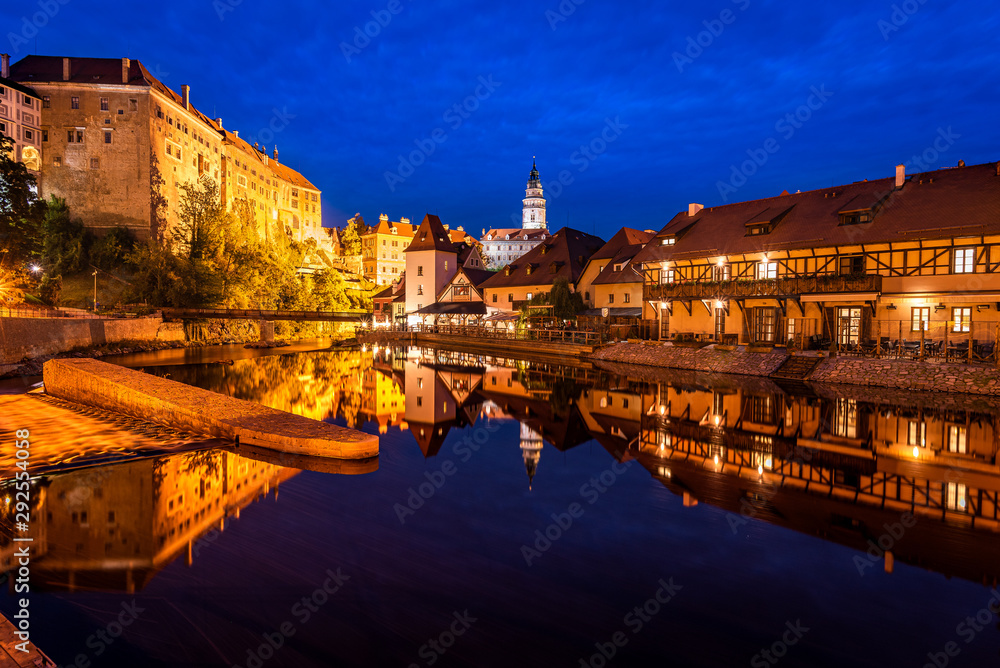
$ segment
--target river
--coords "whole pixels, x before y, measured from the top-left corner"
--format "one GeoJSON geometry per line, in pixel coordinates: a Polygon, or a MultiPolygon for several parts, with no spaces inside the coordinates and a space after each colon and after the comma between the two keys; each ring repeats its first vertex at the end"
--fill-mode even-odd
{"type": "MultiPolygon", "coordinates": [[[[332,351],[302,349],[243,353],[241,348],[204,348],[195,359],[177,350],[107,359],[186,383],[380,435],[379,461],[344,467],[251,451],[20,393],[8,384],[4,431],[31,424],[33,485],[31,584],[32,640],[61,666],[634,666],[975,666],[996,665],[1000,652],[996,583],[1000,568],[1000,404],[983,397],[888,392],[621,366],[560,366],[423,348],[332,351]]],[[[8,502],[0,553],[11,569],[13,511],[8,502]]],[[[18,608],[12,580],[0,608],[10,618],[18,608]]],[[[8,481],[16,462],[8,449],[0,463],[8,481]]]]}

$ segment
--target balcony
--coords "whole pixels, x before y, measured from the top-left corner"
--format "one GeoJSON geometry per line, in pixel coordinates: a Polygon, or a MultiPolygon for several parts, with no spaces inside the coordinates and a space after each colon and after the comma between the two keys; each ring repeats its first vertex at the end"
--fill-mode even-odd
{"type": "Polygon", "coordinates": [[[816,276],[755,280],[742,279],[714,282],[679,282],[664,284],[644,284],[644,299],[648,301],[729,299],[780,297],[794,297],[806,294],[859,293],[881,293],[883,276],[879,275],[823,275],[816,276]]]}

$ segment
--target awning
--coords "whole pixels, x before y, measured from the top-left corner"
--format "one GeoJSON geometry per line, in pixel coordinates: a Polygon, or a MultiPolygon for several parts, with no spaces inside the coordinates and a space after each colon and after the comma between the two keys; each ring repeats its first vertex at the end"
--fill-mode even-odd
{"type": "Polygon", "coordinates": [[[878,300],[880,293],[875,292],[870,292],[866,293],[837,293],[815,294],[805,294],[801,295],[801,301],[813,303],[820,302],[868,302],[878,300]]]}
{"type": "Polygon", "coordinates": [[[499,312],[485,318],[484,322],[505,322],[514,321],[519,320],[520,314],[516,312],[499,312]]]}
{"type": "Polygon", "coordinates": [[[414,312],[419,315],[486,315],[486,303],[479,301],[473,302],[436,302],[414,312]]]}

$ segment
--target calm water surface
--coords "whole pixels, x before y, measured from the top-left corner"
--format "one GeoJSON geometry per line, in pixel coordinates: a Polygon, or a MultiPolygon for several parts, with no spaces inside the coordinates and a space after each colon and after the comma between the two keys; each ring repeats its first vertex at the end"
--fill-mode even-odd
{"type": "MultiPolygon", "coordinates": [[[[379,460],[346,467],[234,449],[98,414],[64,413],[31,445],[40,467],[32,529],[37,544],[32,566],[33,640],[60,665],[107,666],[771,666],[984,666],[1000,664],[998,617],[989,609],[1000,565],[997,447],[999,406],[985,399],[773,384],[763,380],[628,368],[559,367],[424,349],[355,352],[298,352],[213,363],[210,350],[196,363],[164,354],[117,360],[172,379],[381,435],[379,460]]],[[[3,556],[10,556],[10,515],[4,514],[3,556]]],[[[35,399],[40,415],[67,408],[35,399]]],[[[9,590],[0,607],[9,617],[17,608],[9,590]]]]}

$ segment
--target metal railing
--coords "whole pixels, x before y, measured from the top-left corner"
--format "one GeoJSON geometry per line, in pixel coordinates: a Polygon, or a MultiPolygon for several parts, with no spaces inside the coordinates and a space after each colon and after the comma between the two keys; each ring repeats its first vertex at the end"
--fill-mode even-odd
{"type": "Polygon", "coordinates": [[[143,317],[151,317],[158,314],[154,313],[146,313],[122,311],[102,312],[95,313],[79,309],[67,310],[55,308],[34,308],[21,306],[14,308],[0,307],[0,317],[19,318],[64,318],[87,319],[131,319],[143,317]]]}
{"type": "Polygon", "coordinates": [[[526,328],[518,329],[492,328],[484,326],[440,324],[436,325],[415,325],[410,327],[409,331],[417,333],[454,335],[470,338],[477,338],[493,340],[510,340],[591,345],[601,343],[607,340],[607,332],[602,331],[544,328],[526,328]]]}

